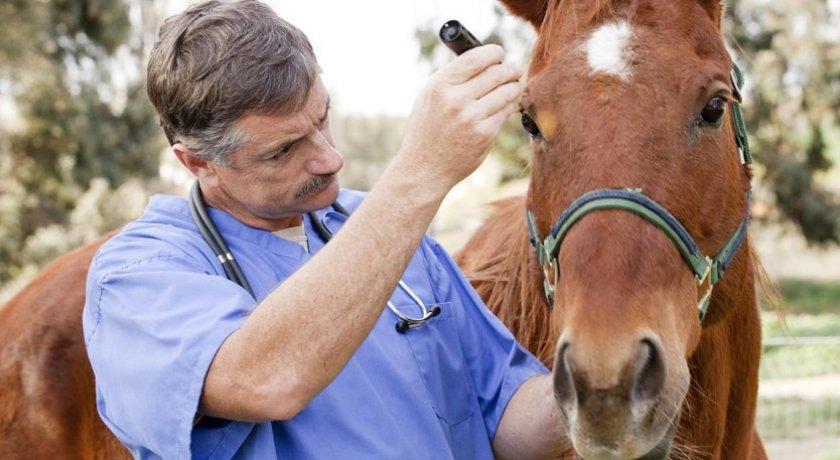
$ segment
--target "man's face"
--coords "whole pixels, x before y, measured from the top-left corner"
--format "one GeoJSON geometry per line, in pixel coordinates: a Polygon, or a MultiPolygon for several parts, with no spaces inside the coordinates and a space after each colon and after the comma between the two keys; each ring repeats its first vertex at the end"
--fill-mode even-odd
{"type": "Polygon", "coordinates": [[[343,158],[335,148],[329,125],[329,97],[319,77],[311,88],[305,107],[294,113],[280,116],[245,115],[236,122],[247,137],[245,144],[231,155],[229,167],[209,163],[207,167],[213,172],[211,180],[202,182],[209,202],[219,204],[236,214],[247,214],[260,220],[275,220],[326,207],[336,200],[339,187],[336,175],[343,165],[343,158]]]}

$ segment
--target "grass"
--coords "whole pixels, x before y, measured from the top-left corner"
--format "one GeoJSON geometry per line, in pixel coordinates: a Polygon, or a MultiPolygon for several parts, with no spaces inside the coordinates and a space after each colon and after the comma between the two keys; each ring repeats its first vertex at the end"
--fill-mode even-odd
{"type": "Polygon", "coordinates": [[[799,314],[795,315],[787,314],[784,317],[784,324],[776,313],[766,312],[762,316],[763,337],[787,337],[791,336],[800,337],[840,336],[840,313],[806,314],[799,314]]]}
{"type": "Polygon", "coordinates": [[[813,345],[766,347],[762,356],[759,373],[760,380],[797,378],[840,373],[840,344],[826,344],[824,345],[813,345]]]}
{"type": "MultiPolygon", "coordinates": [[[[840,281],[816,281],[800,279],[782,279],[777,282],[782,299],[782,308],[786,315],[801,314],[840,313],[840,281]]],[[[770,308],[764,301],[763,308],[770,308]]]]}

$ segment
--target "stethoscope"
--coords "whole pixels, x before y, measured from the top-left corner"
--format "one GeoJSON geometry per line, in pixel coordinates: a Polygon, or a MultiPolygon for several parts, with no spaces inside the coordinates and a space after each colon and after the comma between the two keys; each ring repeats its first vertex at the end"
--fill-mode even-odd
{"type": "MultiPolygon", "coordinates": [[[[256,298],[252,289],[233,254],[213,222],[206,210],[206,206],[197,180],[191,188],[188,201],[191,215],[201,235],[216,255],[221,264],[227,278],[241,286],[254,298],[256,298]]],[[[401,311],[388,299],[387,306],[399,319],[395,326],[397,332],[404,333],[410,329],[421,326],[441,312],[438,306],[428,309],[422,300],[401,278],[397,284],[420,308],[423,316],[417,317],[412,317],[405,314],[401,311]]],[[[313,212],[309,212],[308,215],[314,230],[325,244],[332,239],[333,234],[313,212]]],[[[345,216],[350,217],[348,211],[336,201],[331,206],[335,211],[345,216]]]]}

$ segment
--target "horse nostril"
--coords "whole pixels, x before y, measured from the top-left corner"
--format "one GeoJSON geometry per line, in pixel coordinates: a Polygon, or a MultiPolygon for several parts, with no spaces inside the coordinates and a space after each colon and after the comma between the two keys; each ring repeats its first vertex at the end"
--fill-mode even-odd
{"type": "Polygon", "coordinates": [[[559,349],[555,359],[554,370],[554,380],[555,396],[561,408],[574,402],[576,398],[575,390],[567,357],[567,352],[569,344],[565,342],[559,349]]]}
{"type": "Polygon", "coordinates": [[[650,339],[641,339],[640,346],[636,360],[636,366],[637,372],[633,389],[633,395],[636,401],[647,400],[653,400],[658,397],[664,386],[666,370],[662,351],[659,345],[650,339]]]}

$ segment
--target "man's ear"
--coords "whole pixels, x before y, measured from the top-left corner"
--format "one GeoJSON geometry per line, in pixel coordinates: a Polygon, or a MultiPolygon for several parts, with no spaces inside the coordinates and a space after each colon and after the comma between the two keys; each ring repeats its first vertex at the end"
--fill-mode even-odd
{"type": "Polygon", "coordinates": [[[204,159],[193,154],[189,147],[182,143],[176,143],[171,146],[173,152],[181,164],[187,168],[193,175],[203,183],[209,185],[218,178],[211,162],[204,159]]]}
{"type": "Polygon", "coordinates": [[[725,3],[721,0],[697,0],[707,13],[717,25],[719,29],[722,27],[722,22],[725,10],[725,3]]]}
{"type": "Polygon", "coordinates": [[[539,31],[546,12],[549,0],[500,0],[512,14],[521,17],[529,22],[539,31]]]}

